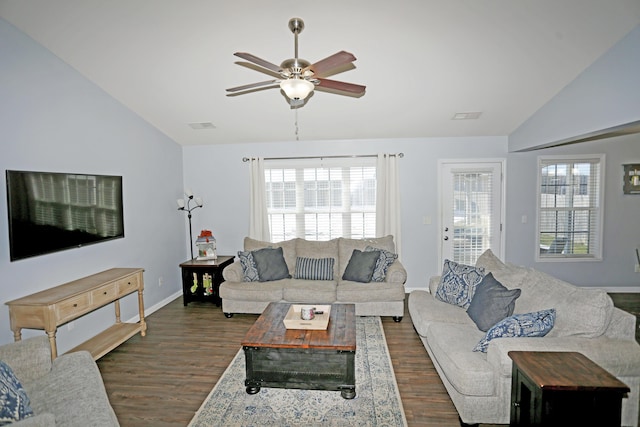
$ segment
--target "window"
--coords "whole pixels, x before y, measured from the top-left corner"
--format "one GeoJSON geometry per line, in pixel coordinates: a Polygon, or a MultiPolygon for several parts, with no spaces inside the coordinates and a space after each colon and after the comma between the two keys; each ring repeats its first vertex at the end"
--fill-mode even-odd
{"type": "Polygon", "coordinates": [[[267,212],[271,233],[271,240],[275,242],[298,237],[310,240],[328,240],[339,237],[358,238],[376,237],[376,159],[368,157],[358,158],[305,159],[269,160],[265,161],[265,183],[267,212]]]}
{"type": "Polygon", "coordinates": [[[556,156],[539,158],[538,173],[538,260],[600,260],[602,252],[602,212],[604,165],[604,154],[595,156],[575,157],[556,156]]]}

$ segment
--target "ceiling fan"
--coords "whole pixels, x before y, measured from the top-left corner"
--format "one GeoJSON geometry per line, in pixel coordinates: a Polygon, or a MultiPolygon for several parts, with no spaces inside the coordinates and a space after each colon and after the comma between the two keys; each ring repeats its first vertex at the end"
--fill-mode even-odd
{"type": "Polygon", "coordinates": [[[349,65],[353,68],[352,62],[356,60],[354,55],[345,51],[341,51],[312,64],[305,60],[298,57],[298,35],[304,28],[304,21],[299,18],[293,18],[289,20],[288,27],[294,35],[294,58],[287,59],[279,66],[249,53],[241,52],[233,53],[237,56],[259,66],[257,70],[272,75],[276,73],[280,78],[271,80],[239,86],[227,89],[228,96],[235,96],[251,92],[257,89],[265,89],[280,87],[285,94],[292,109],[302,106],[309,95],[316,87],[324,89],[332,93],[347,95],[358,97],[364,95],[366,86],[343,82],[324,78],[327,74],[346,71],[345,66],[349,65]]]}

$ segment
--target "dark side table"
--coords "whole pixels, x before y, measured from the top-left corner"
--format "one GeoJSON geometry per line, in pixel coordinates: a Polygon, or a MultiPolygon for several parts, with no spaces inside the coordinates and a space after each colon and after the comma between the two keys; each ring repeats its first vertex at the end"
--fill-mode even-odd
{"type": "Polygon", "coordinates": [[[220,255],[214,260],[189,260],[180,264],[182,274],[183,296],[183,303],[186,307],[190,301],[210,301],[220,306],[221,302],[219,291],[220,284],[224,281],[222,274],[223,270],[234,261],[235,256],[224,256],[220,255]]]}
{"type": "Polygon", "coordinates": [[[511,351],[507,353],[513,361],[510,426],[620,426],[622,398],[630,391],[629,387],[598,365],[579,352],[553,352],[511,351]]]}

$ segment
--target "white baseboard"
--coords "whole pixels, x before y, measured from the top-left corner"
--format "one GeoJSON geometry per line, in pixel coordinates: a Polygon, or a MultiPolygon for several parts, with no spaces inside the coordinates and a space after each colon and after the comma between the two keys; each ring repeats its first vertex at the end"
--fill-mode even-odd
{"type": "MultiPolygon", "coordinates": [[[[148,316],[166,305],[173,301],[180,296],[182,296],[182,291],[178,291],[152,306],[147,308],[145,306],[145,317],[148,316]]],[[[126,321],[128,323],[137,323],[140,319],[139,314],[126,321]]]]}

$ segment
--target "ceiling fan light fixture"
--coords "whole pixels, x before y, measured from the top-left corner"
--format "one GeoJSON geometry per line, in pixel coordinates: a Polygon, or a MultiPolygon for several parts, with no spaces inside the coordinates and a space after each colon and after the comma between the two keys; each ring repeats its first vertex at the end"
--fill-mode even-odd
{"type": "Polygon", "coordinates": [[[314,88],[314,84],[309,81],[302,79],[295,79],[291,79],[283,80],[280,84],[280,88],[284,91],[288,98],[295,100],[304,100],[312,92],[314,88]]]}

